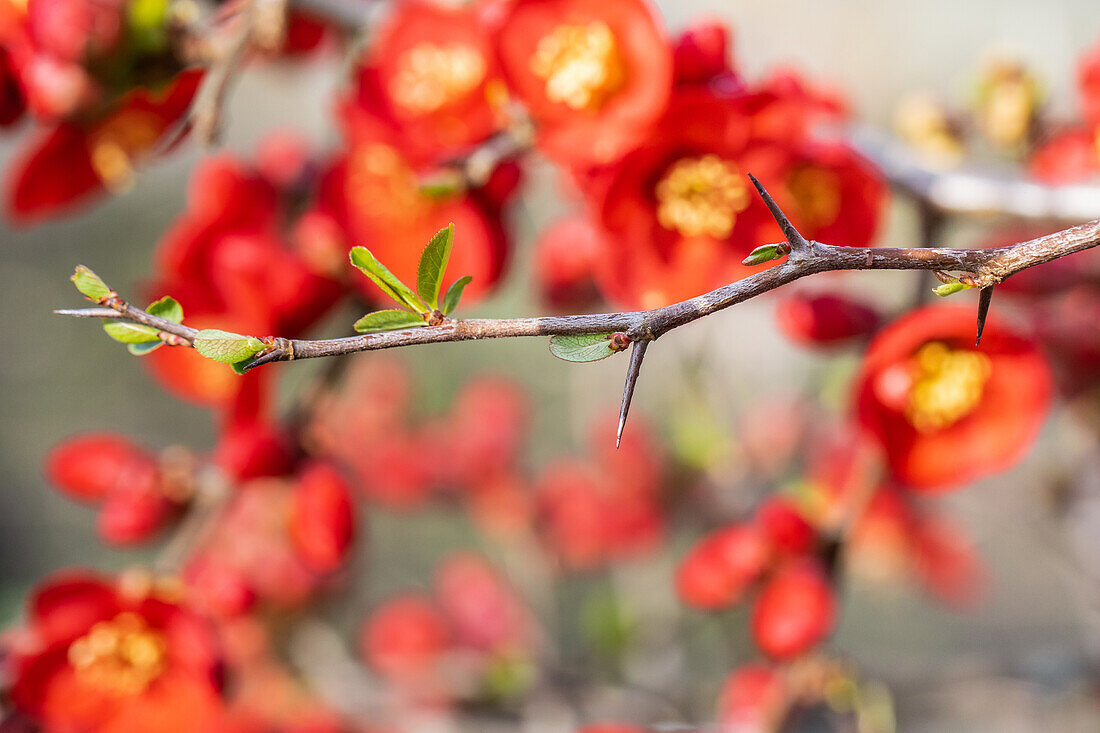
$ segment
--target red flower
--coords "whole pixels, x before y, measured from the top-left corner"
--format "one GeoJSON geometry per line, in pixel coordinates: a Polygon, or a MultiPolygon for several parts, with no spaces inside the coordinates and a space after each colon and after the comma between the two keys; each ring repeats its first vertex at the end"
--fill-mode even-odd
{"type": "Polygon", "coordinates": [[[490,34],[476,5],[446,6],[430,0],[402,0],[372,39],[358,72],[356,89],[350,103],[387,121],[400,137],[402,150],[417,162],[428,163],[459,154],[493,134],[503,125],[508,94],[500,76],[490,34]]]}
{"type": "Polygon", "coordinates": [[[50,481],[75,499],[102,504],[96,527],[105,541],[115,544],[130,544],[147,540],[176,517],[189,496],[178,491],[183,487],[171,485],[163,480],[156,457],[123,436],[110,433],[93,433],[68,440],[52,450],[46,460],[46,474],[50,481]]]}
{"type": "MultiPolygon", "coordinates": [[[[405,282],[415,283],[420,253],[433,235],[450,222],[455,223],[456,237],[443,288],[466,274],[474,279],[464,292],[463,304],[469,304],[484,296],[501,274],[507,247],[506,238],[500,222],[500,202],[479,189],[438,198],[430,196],[421,190],[417,171],[401,151],[400,142],[375,118],[350,110],[347,117],[350,146],[348,152],[332,163],[319,184],[319,199],[316,211],[336,224],[336,230],[344,233],[341,256],[346,259],[349,246],[360,244],[367,246],[384,265],[405,282]]],[[[371,300],[380,298],[376,288],[363,276],[354,278],[371,300]]]]}
{"type": "Polygon", "coordinates": [[[1011,467],[1027,450],[1045,418],[1050,399],[1051,379],[1045,359],[1034,345],[993,318],[987,322],[980,349],[973,347],[974,317],[972,309],[946,306],[921,308],[885,327],[870,345],[856,384],[856,416],[862,428],[880,442],[894,477],[917,490],[942,491],[1011,467]]]}
{"type": "Polygon", "coordinates": [[[869,337],[879,325],[880,316],[874,308],[845,296],[827,293],[816,294],[799,292],[778,302],[776,309],[776,319],[780,328],[792,341],[811,347],[826,347],[848,342],[858,337],[869,337]]]}
{"type": "Polygon", "coordinates": [[[410,682],[422,680],[433,673],[441,657],[450,645],[450,633],[445,616],[430,599],[419,595],[409,594],[393,598],[374,611],[360,632],[360,648],[363,658],[384,676],[397,681],[410,682]]]}
{"type": "Polygon", "coordinates": [[[22,155],[12,169],[8,202],[9,215],[20,222],[33,223],[90,198],[106,190],[121,190],[131,185],[135,166],[150,154],[161,139],[185,113],[197,89],[202,76],[201,71],[187,71],[180,74],[165,88],[158,92],[138,88],[121,98],[111,112],[90,121],[62,122],[45,134],[22,155]]]}
{"type": "Polygon", "coordinates": [[[750,189],[747,170],[764,179],[774,178],[780,159],[761,148],[750,146],[750,118],[741,104],[703,92],[678,92],[666,113],[644,144],[628,154],[608,173],[599,215],[608,235],[608,245],[598,273],[601,288],[609,299],[630,307],[652,308],[694,296],[752,273],[740,262],[756,245],[782,238],[761,200],[750,189]]]}
{"type": "Polygon", "coordinates": [[[750,525],[732,525],[711,533],[695,544],[679,565],[676,576],[677,593],[685,603],[699,609],[712,610],[723,608],[739,601],[750,585],[760,577],[771,557],[770,547],[766,537],[755,527],[750,525]]]}
{"type": "Polygon", "coordinates": [[[1091,126],[1100,128],[1100,41],[1091,49],[1078,62],[1078,85],[1084,118],[1091,126]]]}
{"type": "Polygon", "coordinates": [[[296,479],[290,514],[290,532],[292,541],[306,565],[317,573],[327,573],[338,569],[345,559],[351,546],[355,532],[354,508],[346,482],[335,470],[325,464],[315,464],[304,469],[296,479]]]}
{"type": "Polygon", "coordinates": [[[1100,124],[1094,128],[1083,127],[1066,130],[1055,135],[1044,143],[1032,154],[1029,165],[1031,175],[1041,181],[1052,184],[1067,184],[1093,179],[1100,175],[1100,124]]]}
{"type": "Polygon", "coordinates": [[[577,312],[598,299],[594,275],[599,259],[605,248],[601,231],[586,216],[575,216],[560,220],[542,232],[536,245],[535,256],[535,276],[543,300],[557,309],[577,312]]]}
{"type": "MultiPolygon", "coordinates": [[[[256,336],[276,335],[294,337],[316,322],[341,295],[343,290],[331,279],[314,271],[306,260],[287,245],[282,219],[288,206],[292,176],[274,182],[257,170],[229,157],[221,156],[203,161],[193,176],[188,207],[161,240],[156,253],[156,270],[160,279],[149,288],[157,296],[172,295],[182,304],[188,324],[198,328],[214,328],[256,336]]],[[[209,405],[225,405],[241,385],[240,377],[186,349],[159,349],[148,357],[155,372],[168,388],[184,397],[209,405]]],[[[304,164],[304,158],[292,155],[291,159],[304,164]]]]}
{"type": "Polygon", "coordinates": [[[782,565],[764,586],[754,606],[751,624],[754,641],[766,655],[783,659],[794,657],[817,645],[833,628],[837,613],[835,595],[826,573],[818,562],[808,559],[800,559],[782,565]]]}
{"type": "Polygon", "coordinates": [[[493,654],[509,654],[526,650],[531,643],[534,621],[514,590],[486,560],[474,553],[460,552],[447,557],[435,571],[434,586],[439,604],[452,628],[455,642],[463,646],[493,654]]]}
{"type": "Polygon", "coordinates": [[[513,4],[499,34],[499,50],[502,66],[509,85],[526,107],[538,126],[539,144],[551,157],[576,165],[602,164],[615,160],[641,140],[647,126],[660,116],[668,99],[673,73],[672,55],[666,37],[651,7],[642,0],[608,0],[597,4],[583,0],[519,0],[513,4]]]}
{"type": "Polygon", "coordinates": [[[16,650],[11,698],[15,708],[54,730],[109,731],[113,733],[135,730],[185,731],[212,728],[220,714],[218,650],[210,627],[196,614],[154,588],[130,588],[128,584],[85,573],[71,572],[56,576],[39,587],[28,603],[28,630],[32,648],[16,650]]]}
{"type": "Polygon", "coordinates": [[[673,46],[676,84],[699,83],[713,83],[722,78],[729,85],[739,85],[740,81],[730,64],[730,31],[727,25],[721,21],[713,19],[705,19],[694,23],[679,36],[673,46]]]}
{"type": "Polygon", "coordinates": [[[761,664],[748,664],[737,669],[728,676],[723,684],[719,700],[718,720],[723,729],[728,726],[731,731],[765,731],[775,729],[786,704],[786,683],[781,673],[772,667],[761,664]]]}

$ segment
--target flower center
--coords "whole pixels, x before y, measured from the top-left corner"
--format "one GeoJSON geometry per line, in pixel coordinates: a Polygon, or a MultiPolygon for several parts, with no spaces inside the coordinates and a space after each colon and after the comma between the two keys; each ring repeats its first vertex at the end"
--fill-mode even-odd
{"type": "Polygon", "coordinates": [[[811,230],[827,226],[835,222],[839,216],[841,202],[840,189],[838,178],[834,172],[813,166],[802,166],[794,171],[788,178],[787,187],[796,204],[797,216],[803,227],[811,230]]]}
{"type": "Polygon", "coordinates": [[[111,620],[97,623],[82,637],[73,642],[68,649],[68,659],[78,676],[93,685],[114,693],[131,695],[140,693],[163,672],[166,666],[166,644],[163,634],[148,627],[143,618],[132,612],[123,612],[111,620]]]}
{"type": "Polygon", "coordinates": [[[162,126],[158,116],[139,110],[126,110],[109,118],[89,134],[88,141],[92,166],[107,188],[116,193],[126,190],[133,182],[135,160],[153,148],[161,134],[162,126]]]}
{"type": "Polygon", "coordinates": [[[482,54],[476,49],[468,45],[456,43],[440,45],[422,41],[408,50],[399,58],[396,71],[389,86],[390,94],[399,106],[411,112],[422,114],[431,113],[457,101],[477,88],[486,76],[486,64],[482,54]]]}
{"type": "Polygon", "coordinates": [[[911,425],[920,432],[925,433],[947,428],[972,412],[981,400],[985,386],[991,374],[991,361],[984,353],[968,350],[953,350],[939,342],[931,342],[921,347],[913,358],[915,373],[905,414],[911,425]]]}
{"type": "Polygon", "coordinates": [[[601,106],[607,98],[621,88],[624,80],[624,64],[611,29],[604,22],[594,21],[584,25],[560,25],[539,41],[529,63],[531,73],[545,81],[545,93],[548,99],[576,110],[594,110],[601,106]]]}
{"type": "Polygon", "coordinates": [[[658,222],[667,229],[676,231],[685,236],[707,235],[719,239],[729,237],[737,215],[749,205],[748,191],[735,165],[711,153],[695,158],[682,158],[672,165],[658,183],[655,190],[658,205],[657,214],[658,222]]]}
{"type": "Polygon", "coordinates": [[[398,220],[412,219],[420,215],[425,207],[424,197],[420,194],[416,175],[397,150],[390,146],[376,142],[355,148],[349,156],[347,187],[346,193],[349,201],[358,209],[368,212],[372,215],[398,220]]]}

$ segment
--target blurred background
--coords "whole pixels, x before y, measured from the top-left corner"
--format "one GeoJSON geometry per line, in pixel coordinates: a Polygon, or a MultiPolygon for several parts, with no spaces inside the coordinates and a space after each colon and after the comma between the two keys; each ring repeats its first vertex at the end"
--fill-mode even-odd
{"type": "MultiPolygon", "coordinates": [[[[976,608],[960,613],[935,604],[910,587],[853,580],[844,589],[840,627],[830,646],[893,692],[901,731],[1100,731],[1100,498],[1096,469],[1077,471],[1096,450],[1096,432],[1072,413],[1060,409],[1048,420],[1038,443],[1017,468],[934,501],[970,534],[989,569],[989,593],[976,608]],[[1067,520],[1055,510],[1065,481],[1092,482],[1067,520]]],[[[204,152],[191,144],[140,173],[137,186],[84,212],[26,229],[0,228],[0,475],[0,620],[15,622],[28,589],[51,571],[76,564],[120,570],[157,551],[112,550],[96,539],[91,512],[50,489],[40,468],[50,446],[82,430],[112,428],[154,447],[182,444],[204,451],[216,441],[209,413],[162,392],[139,364],[89,322],[50,315],[53,308],[80,306],[67,277],[76,262],[90,266],[125,295],[150,277],[152,246],[183,208],[188,176],[204,152]]],[[[1091,0],[886,3],[861,0],[744,2],[679,0],[657,3],[671,32],[707,13],[730,23],[738,66],[752,79],[784,63],[847,94],[857,120],[887,130],[899,100],[914,89],[961,101],[970,93],[983,60],[996,52],[1020,59],[1040,79],[1054,117],[1074,115],[1074,61],[1100,35],[1100,5],[1091,0]]],[[[705,478],[733,506],[751,506],[760,487],[745,487],[734,436],[746,413],[809,392],[834,414],[848,410],[847,384],[858,365],[856,355],[824,356],[788,343],[775,329],[771,294],[677,330],[650,350],[632,412],[674,454],[694,406],[705,403],[722,456],[705,478]]],[[[616,412],[622,387],[623,359],[576,366],[550,358],[541,339],[418,346],[389,355],[410,365],[416,414],[439,415],[469,378],[491,372],[524,385],[532,402],[532,428],[523,460],[535,470],[561,452],[585,450],[592,416],[616,412]]],[[[357,582],[320,612],[338,629],[353,630],[371,605],[398,588],[425,581],[438,558],[458,546],[480,546],[477,534],[462,517],[441,507],[410,515],[371,510],[355,567],[357,582]]],[[[229,97],[224,149],[248,157],[264,133],[291,128],[322,149],[337,142],[329,108],[341,76],[336,58],[324,56],[304,62],[256,64],[243,74],[229,97]]],[[[505,215],[516,245],[502,285],[472,316],[521,316],[544,312],[532,287],[531,247],[537,233],[564,211],[548,164],[535,164],[523,194],[505,215]]],[[[686,525],[672,528],[671,551],[612,570],[609,581],[637,606],[644,624],[673,625],[680,616],[669,590],[674,563],[697,535],[686,525]]],[[[701,623],[680,650],[704,681],[696,699],[710,699],[731,658],[750,656],[743,608],[701,623]]],[[[917,273],[844,274],[844,281],[883,305],[904,303],[917,286],[917,273]]],[[[892,246],[919,245],[919,214],[910,199],[894,195],[877,242],[892,246]]],[[[949,218],[938,245],[972,246],[1001,220],[990,216],[949,218]]],[[[319,362],[277,365],[284,406],[325,366],[319,362]]],[[[21,140],[18,129],[0,138],[0,165],[7,165],[21,140]]],[[[322,332],[339,336],[355,314],[330,318],[322,332]]]]}

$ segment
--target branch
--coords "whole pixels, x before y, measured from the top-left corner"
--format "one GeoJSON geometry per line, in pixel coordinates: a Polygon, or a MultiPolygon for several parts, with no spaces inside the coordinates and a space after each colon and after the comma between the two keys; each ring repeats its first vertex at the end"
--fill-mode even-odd
{"type": "MultiPolygon", "coordinates": [[[[691,299],[652,310],[632,312],[500,319],[447,319],[436,325],[333,339],[305,340],[270,337],[262,339],[268,346],[243,366],[247,370],[267,363],[334,356],[420,344],[499,338],[623,333],[634,346],[620,415],[619,438],[647,345],[667,332],[807,276],[823,272],[849,270],[925,270],[962,272],[959,281],[981,289],[978,317],[978,342],[986,317],[993,286],[1021,270],[1100,245],[1100,219],[1011,246],[981,250],[934,248],[853,248],[806,241],[759,183],[752,179],[789,242],[770,246],[777,256],[790,255],[784,263],[691,299]]],[[[159,318],[120,300],[113,291],[98,304],[109,307],[54,311],[61,315],[126,320],[159,329],[168,344],[192,346],[197,330],[159,318]]]]}

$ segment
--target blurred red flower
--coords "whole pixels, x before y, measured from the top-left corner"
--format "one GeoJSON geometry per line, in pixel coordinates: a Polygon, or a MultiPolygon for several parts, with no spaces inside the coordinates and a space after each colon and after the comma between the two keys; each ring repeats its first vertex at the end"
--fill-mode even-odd
{"type": "MultiPolygon", "coordinates": [[[[488,292],[502,273],[508,242],[499,218],[507,189],[499,199],[491,177],[486,187],[434,197],[422,191],[418,170],[402,151],[401,142],[380,120],[356,110],[345,110],[348,150],[330,164],[320,180],[315,214],[327,218],[344,237],[343,242],[334,242],[344,259],[350,246],[363,244],[400,279],[414,284],[420,253],[434,234],[453,221],[457,234],[443,285],[444,290],[456,279],[469,274],[473,279],[464,292],[463,304],[474,303],[488,292]]],[[[363,276],[354,279],[368,299],[378,301],[380,295],[374,285],[363,276]]]]}
{"type": "Polygon", "coordinates": [[[670,92],[673,69],[671,48],[653,8],[643,0],[608,0],[599,4],[580,0],[516,0],[499,31],[499,52],[503,70],[510,87],[537,123],[539,147],[550,156],[569,165],[589,166],[610,163],[641,141],[648,125],[661,116],[670,92]]]}
{"type": "Polygon", "coordinates": [[[48,479],[61,490],[75,499],[101,504],[96,529],[106,542],[121,545],[137,543],[147,540],[176,518],[189,498],[183,487],[167,482],[162,475],[156,456],[122,435],[111,433],[90,433],[68,439],[52,449],[46,459],[45,470],[48,479]]]}
{"type": "Polygon", "coordinates": [[[824,567],[818,561],[808,558],[787,561],[766,581],[754,605],[751,623],[752,637],[761,651],[774,658],[787,659],[798,655],[814,647],[831,632],[836,620],[837,608],[835,593],[824,567]]]}
{"type": "Polygon", "coordinates": [[[1100,124],[1093,128],[1079,127],[1056,133],[1033,152],[1028,164],[1031,175],[1041,181],[1051,184],[1068,184],[1093,179],[1100,176],[1100,124]]]}
{"type": "Polygon", "coordinates": [[[54,128],[43,133],[21,153],[9,171],[8,212],[12,219],[24,223],[37,222],[107,190],[122,190],[132,184],[135,166],[154,153],[155,148],[186,112],[202,78],[202,71],[184,71],[158,92],[138,87],[124,96],[106,113],[86,119],[59,122],[54,128]]]}
{"type": "Polygon", "coordinates": [[[938,493],[1005,469],[1020,459],[1033,441],[1046,416],[1051,396],[1051,376],[1045,359],[1035,345],[992,317],[987,322],[980,349],[973,346],[974,318],[972,309],[948,306],[932,306],[916,310],[885,327],[871,343],[855,387],[856,416],[860,426],[882,446],[892,475],[911,489],[938,493]]]}
{"type": "Polygon", "coordinates": [[[157,587],[140,587],[84,572],[70,571],[52,577],[38,587],[28,602],[26,640],[14,653],[11,698],[14,707],[52,730],[108,731],[115,733],[137,730],[182,731],[214,729],[221,714],[219,649],[212,630],[205,620],[157,587]]]}
{"type": "Polygon", "coordinates": [[[457,156],[501,129],[506,117],[507,91],[499,72],[491,34],[478,4],[448,5],[430,0],[401,0],[377,31],[360,61],[353,94],[347,102],[387,122],[399,138],[402,151],[419,164],[429,164],[457,156]]]}
{"type": "Polygon", "coordinates": [[[810,347],[828,347],[846,343],[860,337],[870,337],[881,321],[879,313],[869,305],[841,294],[827,293],[812,293],[800,291],[779,301],[776,307],[776,319],[780,329],[792,341],[810,347]]]}
{"type": "Polygon", "coordinates": [[[1086,122],[1096,128],[1100,128],[1100,39],[1096,44],[1082,56],[1078,63],[1078,70],[1077,79],[1083,115],[1086,122]]]}

